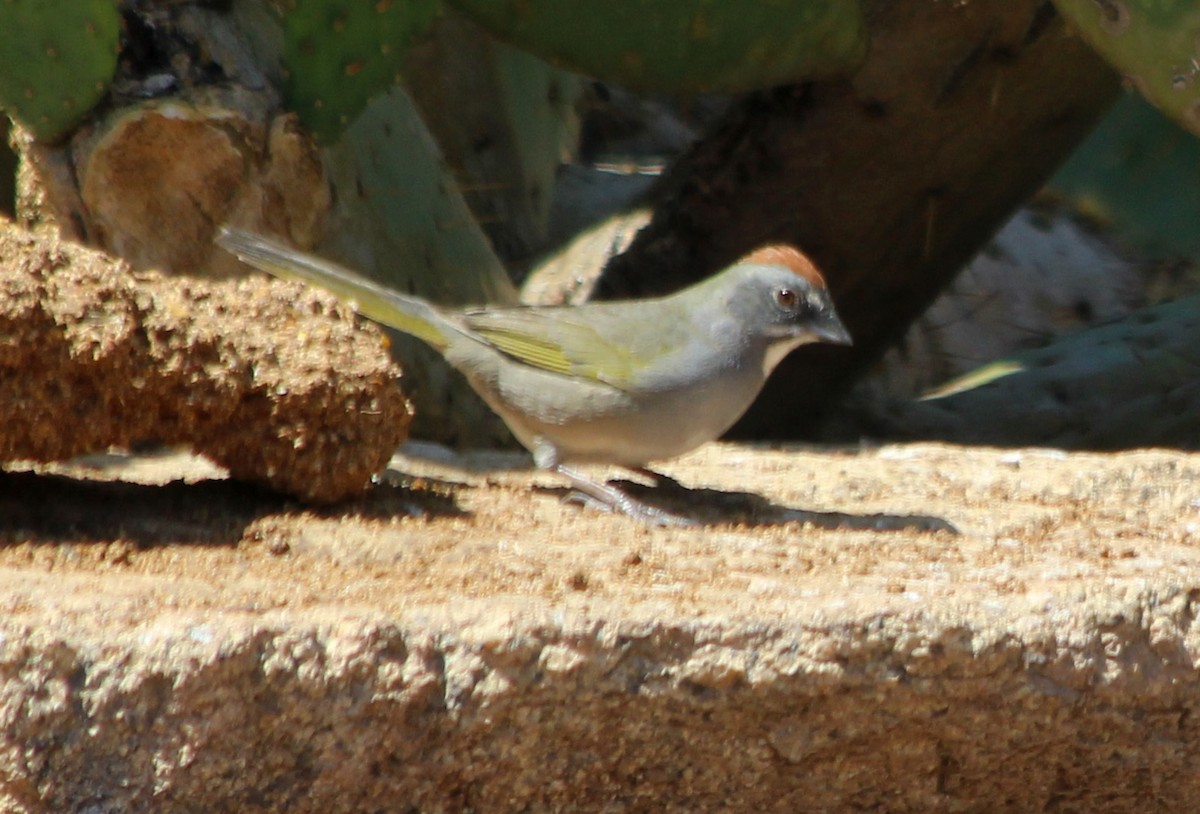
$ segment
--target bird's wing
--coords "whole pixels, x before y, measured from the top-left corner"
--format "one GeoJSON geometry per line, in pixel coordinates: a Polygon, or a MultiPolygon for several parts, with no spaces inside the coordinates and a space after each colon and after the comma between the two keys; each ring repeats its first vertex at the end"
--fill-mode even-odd
{"type": "Polygon", "coordinates": [[[624,315],[617,313],[608,314],[600,322],[605,326],[603,330],[593,326],[597,305],[580,308],[505,308],[464,312],[463,319],[468,328],[501,352],[523,363],[552,372],[594,380],[624,389],[630,386],[638,372],[648,366],[671,348],[668,342],[650,342],[646,348],[629,344],[630,332],[623,330],[624,315]]]}

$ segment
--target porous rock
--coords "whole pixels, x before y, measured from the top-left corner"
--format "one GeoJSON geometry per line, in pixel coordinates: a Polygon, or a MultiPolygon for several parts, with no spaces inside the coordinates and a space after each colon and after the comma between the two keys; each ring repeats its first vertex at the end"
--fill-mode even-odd
{"type": "Polygon", "coordinates": [[[144,811],[237,810],[302,812],[590,810],[787,811],[1034,811],[1059,798],[1070,811],[1185,811],[1198,801],[1194,598],[1129,588],[1114,595],[1084,589],[1075,598],[1035,596],[996,606],[903,609],[903,596],[869,610],[826,601],[770,619],[663,615],[651,607],[544,607],[460,598],[453,607],[414,608],[396,619],[364,608],[311,608],[304,612],[163,610],[146,620],[136,586],[125,597],[81,595],[71,578],[43,577],[15,590],[12,574],[3,576],[6,595],[27,608],[1,621],[0,755],[6,811],[144,811]]]}
{"type": "Polygon", "coordinates": [[[132,273],[126,264],[53,236],[6,225],[0,229],[0,461],[50,461],[147,442],[187,445],[241,477],[315,501],[337,500],[362,489],[404,437],[411,416],[407,401],[397,387],[399,372],[389,360],[377,332],[356,327],[353,315],[326,295],[258,277],[217,282],[165,278],[155,272],[132,273]]]}

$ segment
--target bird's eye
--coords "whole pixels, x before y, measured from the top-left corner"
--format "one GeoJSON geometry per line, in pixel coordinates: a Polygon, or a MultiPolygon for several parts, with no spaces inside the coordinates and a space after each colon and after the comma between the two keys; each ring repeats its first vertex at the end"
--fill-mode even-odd
{"type": "Polygon", "coordinates": [[[795,309],[798,303],[798,294],[791,288],[782,287],[775,290],[774,295],[775,300],[778,305],[783,308],[790,311],[795,309]]]}

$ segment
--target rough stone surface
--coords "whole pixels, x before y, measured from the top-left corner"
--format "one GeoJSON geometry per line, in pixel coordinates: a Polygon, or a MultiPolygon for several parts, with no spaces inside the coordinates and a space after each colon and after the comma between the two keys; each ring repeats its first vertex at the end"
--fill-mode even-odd
{"type": "Polygon", "coordinates": [[[1200,804],[1200,631],[1197,626],[1200,455],[1160,451],[1105,455],[919,446],[827,451],[710,446],[666,468],[688,488],[654,498],[708,518],[709,527],[653,529],[560,502],[561,484],[501,456],[437,463],[405,456],[365,495],[332,510],[306,512],[265,493],[247,492],[195,458],[116,460],[104,468],[63,465],[0,471],[0,811],[113,811],[589,811],[1182,812],[1200,804]],[[961,534],[923,531],[931,517],[954,523],[961,534]]]}
{"type": "Polygon", "coordinates": [[[329,296],[262,278],[217,282],[165,278],[153,273],[132,273],[125,264],[49,235],[0,224],[0,462],[21,459],[48,461],[144,442],[186,444],[244,478],[317,501],[335,500],[362,489],[405,435],[410,412],[377,331],[357,329],[352,314],[329,296]]]}

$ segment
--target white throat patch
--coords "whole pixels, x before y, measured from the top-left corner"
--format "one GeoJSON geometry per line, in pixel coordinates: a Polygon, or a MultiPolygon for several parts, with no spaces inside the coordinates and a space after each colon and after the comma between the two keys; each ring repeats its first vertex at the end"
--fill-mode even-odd
{"type": "Polygon", "coordinates": [[[769,346],[766,351],[763,358],[763,372],[764,376],[769,375],[778,364],[793,350],[800,345],[805,343],[806,337],[801,336],[793,338],[789,341],[775,343],[769,346]]]}

